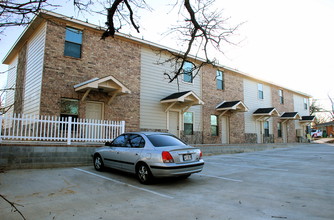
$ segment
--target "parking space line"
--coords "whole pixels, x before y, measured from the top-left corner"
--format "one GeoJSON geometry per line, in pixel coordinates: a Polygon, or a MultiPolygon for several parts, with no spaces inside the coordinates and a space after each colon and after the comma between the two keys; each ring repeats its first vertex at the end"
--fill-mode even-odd
{"type": "Polygon", "coordinates": [[[195,173],[197,174],[193,174],[195,175],[204,176],[214,178],[226,180],[230,181],[239,182],[244,182],[241,180],[234,179],[223,177],[217,176],[204,174],[200,173],[202,174],[195,173]]]}
{"type": "Polygon", "coordinates": [[[224,163],[225,164],[214,162],[207,162],[206,160],[206,163],[213,164],[217,164],[227,166],[233,166],[247,168],[263,169],[277,171],[290,171],[287,169],[274,168],[264,167],[255,166],[243,165],[239,165],[224,163]]]}
{"type": "Polygon", "coordinates": [[[163,194],[150,190],[140,187],[139,187],[126,183],[110,178],[91,172],[82,169],[76,168],[72,168],[78,171],[86,173],[104,179],[120,184],[128,186],[139,190],[151,193],[162,197],[170,199],[174,199],[174,197],[167,195],[163,194]]]}

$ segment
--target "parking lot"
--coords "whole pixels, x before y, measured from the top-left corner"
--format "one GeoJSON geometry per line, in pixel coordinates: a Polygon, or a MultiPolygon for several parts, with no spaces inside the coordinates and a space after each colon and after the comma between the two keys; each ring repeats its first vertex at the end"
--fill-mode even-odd
{"type": "MultiPolygon", "coordinates": [[[[292,147],[248,153],[224,155],[218,155],[203,157],[206,163],[203,171],[184,180],[178,179],[161,179],[150,185],[140,185],[133,175],[110,170],[99,172],[95,171],[93,166],[55,169],[25,170],[12,170],[0,174],[0,194],[16,204],[19,209],[27,219],[153,219],[192,219],[196,220],[219,219],[334,219],[334,144],[305,144],[292,147]]],[[[19,213],[11,211],[10,205],[1,198],[0,203],[1,219],[20,219],[19,213]]]]}

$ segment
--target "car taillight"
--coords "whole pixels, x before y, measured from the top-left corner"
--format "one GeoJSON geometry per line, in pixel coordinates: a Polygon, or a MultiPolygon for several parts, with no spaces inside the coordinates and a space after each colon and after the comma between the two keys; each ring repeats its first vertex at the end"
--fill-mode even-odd
{"type": "Polygon", "coordinates": [[[172,156],[169,152],[165,151],[163,151],[162,154],[162,159],[164,163],[174,163],[174,160],[172,156]]]}
{"type": "Polygon", "coordinates": [[[203,155],[202,156],[202,151],[200,151],[200,155],[199,159],[201,159],[203,155]]]}

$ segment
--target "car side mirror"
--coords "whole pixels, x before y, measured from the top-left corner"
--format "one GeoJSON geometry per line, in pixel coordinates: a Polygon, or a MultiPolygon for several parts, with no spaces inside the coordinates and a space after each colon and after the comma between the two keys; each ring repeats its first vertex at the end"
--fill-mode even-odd
{"type": "Polygon", "coordinates": [[[107,142],[106,141],[105,146],[112,146],[112,143],[111,142],[107,142]]]}

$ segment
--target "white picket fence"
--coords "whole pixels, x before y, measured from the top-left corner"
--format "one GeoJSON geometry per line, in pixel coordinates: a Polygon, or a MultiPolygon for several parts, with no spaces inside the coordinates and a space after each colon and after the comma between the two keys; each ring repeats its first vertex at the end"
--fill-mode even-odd
{"type": "Polygon", "coordinates": [[[52,116],[24,115],[17,114],[12,116],[0,115],[0,140],[9,140],[46,141],[65,142],[69,145],[73,142],[103,142],[110,141],[125,131],[125,121],[119,121],[94,120],[90,119],[77,119],[70,117],[67,118],[52,116]]]}

